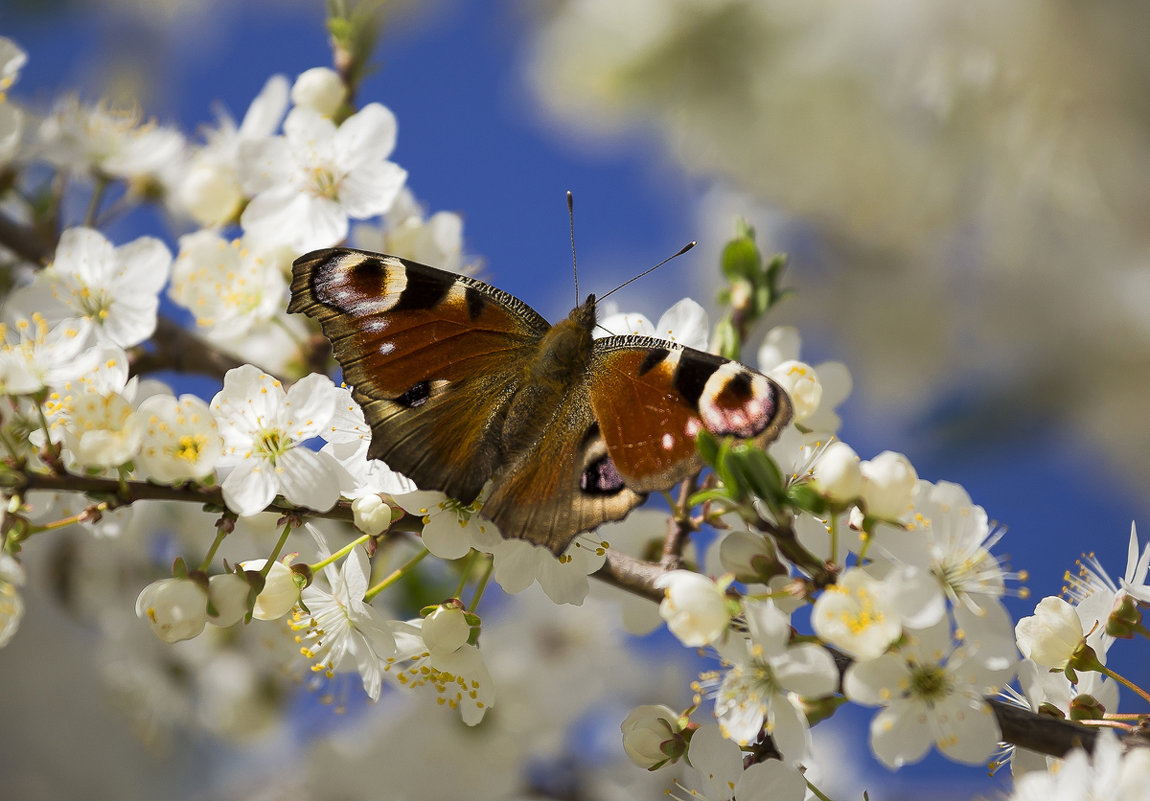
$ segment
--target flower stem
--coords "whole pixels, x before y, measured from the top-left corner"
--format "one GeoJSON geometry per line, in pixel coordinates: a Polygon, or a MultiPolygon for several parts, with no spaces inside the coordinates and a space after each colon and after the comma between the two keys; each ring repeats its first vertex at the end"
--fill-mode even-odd
{"type": "Polygon", "coordinates": [[[323,568],[350,554],[355,548],[371,539],[372,535],[365,534],[352,541],[347,545],[327,557],[314,564],[308,565],[313,573],[317,573],[323,568]]]}
{"type": "Polygon", "coordinates": [[[259,573],[266,578],[270,570],[272,565],[278,558],[292,530],[292,524],[289,522],[285,524],[283,532],[273,551],[259,573]]]}
{"type": "Polygon", "coordinates": [[[212,544],[203,558],[198,570],[206,572],[214,560],[215,555],[219,547],[227,536],[228,532],[226,528],[222,526],[217,526],[217,534],[212,544]]]}
{"type": "Polygon", "coordinates": [[[1129,680],[1103,665],[1099,671],[1100,672],[1125,686],[1137,694],[1146,701],[1150,702],[1150,693],[1148,693],[1140,687],[1129,680]]]}
{"type": "Polygon", "coordinates": [[[77,514],[41,525],[29,526],[28,536],[48,531],[61,529],[71,525],[85,522],[97,514],[108,510],[109,505],[106,501],[88,507],[77,514]]]}
{"type": "Polygon", "coordinates": [[[402,566],[398,568],[374,586],[368,589],[364,596],[364,601],[369,602],[377,595],[389,586],[393,584],[401,578],[404,574],[415,566],[427,556],[431,552],[424,548],[402,566]]]}
{"type": "Polygon", "coordinates": [[[462,595],[473,569],[476,559],[479,558],[479,552],[473,549],[468,554],[467,561],[461,573],[460,581],[456,588],[452,597],[457,598],[462,598],[462,595]]]}
{"type": "Polygon", "coordinates": [[[829,797],[823,793],[813,784],[808,780],[806,780],[807,787],[815,797],[821,801],[832,801],[829,797]]]}
{"type": "Polygon", "coordinates": [[[493,573],[493,559],[488,559],[483,573],[477,586],[471,602],[468,608],[468,612],[474,613],[476,610],[484,594],[487,585],[493,573]]]}

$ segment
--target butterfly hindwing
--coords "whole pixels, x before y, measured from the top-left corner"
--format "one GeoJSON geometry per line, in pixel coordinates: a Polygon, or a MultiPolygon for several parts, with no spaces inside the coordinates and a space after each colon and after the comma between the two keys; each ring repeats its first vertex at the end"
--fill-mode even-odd
{"type": "Polygon", "coordinates": [[[627,486],[638,492],[663,491],[702,467],[695,445],[696,435],[702,428],[717,436],[733,436],[765,444],[775,439],[791,418],[791,404],[786,392],[768,377],[719,356],[650,337],[620,336],[596,340],[591,363],[590,401],[614,466],[627,486]]]}
{"type": "Polygon", "coordinates": [[[483,514],[495,522],[504,536],[524,538],[549,548],[558,556],[564,551],[575,534],[595,528],[604,522],[620,519],[647,497],[625,485],[613,468],[591,407],[588,381],[585,375],[562,399],[543,429],[546,433],[535,441],[500,473],[482,510],[483,514]]]}
{"type": "Polygon", "coordinates": [[[294,263],[290,312],[302,312],[318,320],[371,427],[370,458],[380,458],[424,487],[440,489],[466,502],[475,498],[484,483],[506,461],[499,447],[503,416],[522,379],[521,365],[550,327],[542,317],[511,295],[479,281],[392,256],[347,249],[313,251],[294,263]]]}

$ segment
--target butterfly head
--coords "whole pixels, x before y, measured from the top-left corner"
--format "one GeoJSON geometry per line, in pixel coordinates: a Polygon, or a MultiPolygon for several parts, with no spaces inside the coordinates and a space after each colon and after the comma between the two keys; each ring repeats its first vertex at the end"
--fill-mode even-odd
{"type": "Polygon", "coordinates": [[[569,315],[568,320],[581,329],[588,331],[593,331],[597,320],[596,297],[594,294],[590,294],[584,303],[574,308],[569,315]]]}

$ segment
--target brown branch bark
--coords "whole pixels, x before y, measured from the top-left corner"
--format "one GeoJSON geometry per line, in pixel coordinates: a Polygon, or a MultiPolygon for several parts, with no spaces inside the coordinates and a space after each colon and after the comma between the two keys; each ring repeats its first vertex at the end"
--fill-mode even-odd
{"type": "Polygon", "coordinates": [[[6,215],[0,212],[0,243],[24,259],[40,265],[47,265],[51,260],[53,255],[54,247],[52,243],[41,238],[34,229],[16,222],[6,215]]]}

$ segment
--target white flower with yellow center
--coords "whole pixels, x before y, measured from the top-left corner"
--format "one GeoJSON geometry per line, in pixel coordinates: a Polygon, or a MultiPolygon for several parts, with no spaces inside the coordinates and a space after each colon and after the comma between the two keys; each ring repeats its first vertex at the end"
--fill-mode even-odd
{"type": "Polygon", "coordinates": [[[32,284],[14,294],[11,302],[17,308],[40,310],[50,325],[72,318],[81,318],[89,324],[97,342],[127,348],[145,341],[156,328],[159,293],[168,279],[172,255],[161,241],[152,237],[142,237],[116,248],[97,230],[81,227],[64,230],[57,247],[53,263],[38,274],[32,284]]]}
{"type": "Polygon", "coordinates": [[[493,706],[495,697],[493,682],[478,647],[466,644],[451,652],[432,652],[422,638],[423,619],[392,623],[397,647],[395,656],[385,661],[384,672],[402,687],[413,689],[432,688],[437,695],[439,702],[459,711],[464,724],[474,726],[480,722],[488,709],[493,706]]]}
{"type": "Polygon", "coordinates": [[[300,633],[296,638],[301,646],[301,651],[312,663],[312,670],[332,677],[337,672],[355,671],[360,674],[365,691],[372,700],[379,700],[385,661],[396,654],[396,643],[388,621],[364,599],[370,576],[370,564],[363,549],[357,547],[347,556],[339,570],[329,564],[323,572],[331,589],[327,590],[315,584],[303,589],[302,600],[311,614],[297,610],[292,625],[300,633]]]}
{"type": "Polygon", "coordinates": [[[202,230],[179,238],[180,249],[173,266],[169,298],[193,312],[198,327],[205,330],[209,338],[219,341],[243,335],[255,324],[269,320],[284,307],[287,286],[282,270],[289,257],[287,250],[255,251],[243,240],[228,241],[214,232],[202,230]]]}
{"type": "Polygon", "coordinates": [[[198,481],[211,473],[222,454],[222,440],[208,404],[196,396],[186,394],[177,399],[170,395],[154,395],[144,400],[137,409],[137,416],[144,433],[143,443],[137,458],[137,466],[148,478],[161,483],[172,484],[187,480],[198,481]]]}
{"type": "Polygon", "coordinates": [[[182,168],[185,142],[179,131],[144,120],[138,107],[112,108],[105,103],[88,107],[73,97],[62,100],[40,126],[39,139],[43,147],[43,156],[51,164],[81,174],[95,174],[124,179],[144,186],[155,183],[167,184],[182,168]]]}
{"type": "Polygon", "coordinates": [[[19,316],[9,325],[0,322],[0,394],[11,395],[34,393],[47,386],[56,385],[78,376],[87,369],[91,369],[95,358],[94,352],[81,356],[85,340],[85,327],[80,321],[72,319],[64,320],[51,328],[42,314],[33,313],[30,318],[19,316]]]}
{"type": "Polygon", "coordinates": [[[243,365],[226,373],[223,389],[212,399],[211,408],[224,439],[224,450],[218,466],[230,469],[221,486],[227,506],[242,516],[252,515],[264,510],[280,493],[292,504],[322,511],[329,510],[339,498],[338,466],[330,456],[301,447],[302,443],[319,435],[329,425],[338,399],[334,385],[326,376],[312,374],[295,383],[286,393],[279,381],[251,365],[243,365]]]}
{"type": "Polygon", "coordinates": [[[397,126],[391,110],[372,102],[338,126],[312,108],[297,106],[285,118],[284,135],[240,144],[240,177],[245,191],[255,196],[241,215],[241,225],[251,238],[263,242],[288,245],[300,252],[334,245],[347,238],[350,218],[362,219],[387,212],[406,180],[406,171],[387,159],[394,148],[397,126]]]}
{"type": "Polygon", "coordinates": [[[881,581],[862,568],[850,568],[841,575],[837,583],[826,588],[816,601],[811,614],[812,628],[822,640],[841,649],[859,660],[873,659],[884,653],[891,644],[901,636],[904,625],[929,626],[939,621],[945,612],[945,606],[929,575],[908,566],[896,566],[881,581]]]}
{"type": "Polygon", "coordinates": [[[984,697],[1012,678],[1015,665],[999,660],[995,654],[986,652],[975,640],[957,647],[952,640],[950,622],[945,620],[930,628],[911,631],[897,653],[887,653],[875,659],[853,664],[844,675],[844,692],[849,700],[865,705],[883,707],[870,725],[870,744],[874,755],[890,769],[921,760],[933,744],[951,760],[969,764],[985,763],[994,752],[1001,735],[995,715],[984,697]]]}
{"type": "Polygon", "coordinates": [[[808,721],[798,704],[797,695],[815,699],[835,692],[839,676],[833,659],[824,648],[811,644],[790,645],[790,617],[769,600],[743,602],[749,637],[735,639],[719,650],[731,666],[721,681],[715,701],[715,713],[724,736],[742,745],[753,743],[764,728],[787,763],[794,764],[806,758],[810,752],[811,738],[808,721]]]}

